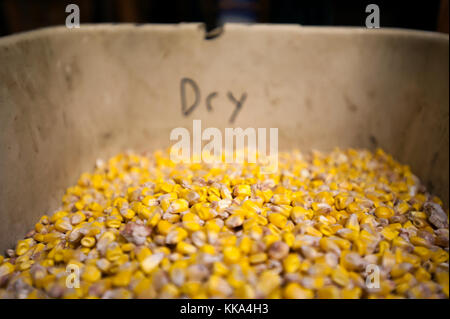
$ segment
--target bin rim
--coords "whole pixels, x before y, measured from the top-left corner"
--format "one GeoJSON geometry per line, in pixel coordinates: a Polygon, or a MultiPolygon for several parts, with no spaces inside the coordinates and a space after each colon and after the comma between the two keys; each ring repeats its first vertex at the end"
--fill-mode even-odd
{"type": "MultiPolygon", "coordinates": [[[[421,40],[436,41],[449,44],[449,35],[441,32],[385,27],[377,29],[369,29],[365,27],[345,26],[305,26],[297,24],[277,24],[257,23],[253,24],[243,23],[226,23],[223,27],[223,32],[219,37],[228,31],[276,32],[296,32],[301,34],[334,35],[364,36],[371,37],[388,37],[405,38],[421,40]]],[[[188,30],[205,34],[205,27],[203,23],[182,23],[173,24],[154,24],[150,23],[146,24],[121,23],[117,24],[109,23],[89,24],[81,24],[80,28],[70,29],[62,25],[45,27],[33,30],[15,33],[10,35],[0,37],[0,46],[4,46],[19,42],[47,36],[75,33],[87,34],[98,31],[112,33],[134,30],[138,32],[160,31],[167,32],[174,32],[182,30],[188,30]]]]}

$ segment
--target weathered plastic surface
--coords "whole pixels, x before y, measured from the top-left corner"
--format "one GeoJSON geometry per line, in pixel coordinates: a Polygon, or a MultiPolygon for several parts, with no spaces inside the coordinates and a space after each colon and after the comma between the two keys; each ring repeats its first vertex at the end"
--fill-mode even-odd
{"type": "MultiPolygon", "coordinates": [[[[42,214],[52,212],[57,206],[66,187],[73,185],[82,171],[92,169],[96,158],[105,158],[125,149],[149,150],[170,146],[169,133],[175,127],[192,127],[192,119],[201,119],[203,127],[279,127],[279,149],[299,148],[303,150],[316,149],[326,150],[335,147],[382,147],[402,162],[409,164],[417,175],[448,204],[449,147],[449,47],[447,35],[391,29],[321,28],[268,25],[227,25],[220,37],[205,41],[203,28],[197,24],[176,25],[116,26],[83,26],[79,29],[50,28],[0,39],[0,249],[9,248],[30,229],[42,214]],[[201,102],[187,117],[182,115],[180,97],[180,82],[183,77],[195,80],[201,94],[201,102]],[[245,91],[247,97],[234,123],[228,121],[235,107],[227,95],[229,91],[238,100],[245,91]],[[212,101],[212,111],[207,111],[205,99],[212,92],[219,93],[212,101]]],[[[188,98],[193,99],[191,88],[187,88],[188,98]]]]}

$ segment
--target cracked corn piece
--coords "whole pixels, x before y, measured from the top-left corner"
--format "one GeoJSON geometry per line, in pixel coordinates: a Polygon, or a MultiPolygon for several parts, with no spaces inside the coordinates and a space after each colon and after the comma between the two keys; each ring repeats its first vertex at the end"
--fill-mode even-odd
{"type": "Polygon", "coordinates": [[[380,149],[373,153],[366,150],[335,150],[329,153],[312,152],[307,154],[296,152],[280,153],[278,172],[264,175],[255,164],[174,164],[164,152],[149,154],[123,153],[105,162],[99,160],[94,172],[82,174],[77,184],[67,189],[60,207],[52,214],[43,216],[31,231],[0,259],[0,296],[4,298],[311,298],[449,298],[448,248],[449,242],[448,216],[440,199],[429,194],[407,166],[400,164],[380,149]],[[80,288],[71,288],[67,280],[69,273],[79,276],[80,288]],[[379,287],[367,285],[373,281],[374,268],[380,274],[379,287]]]}

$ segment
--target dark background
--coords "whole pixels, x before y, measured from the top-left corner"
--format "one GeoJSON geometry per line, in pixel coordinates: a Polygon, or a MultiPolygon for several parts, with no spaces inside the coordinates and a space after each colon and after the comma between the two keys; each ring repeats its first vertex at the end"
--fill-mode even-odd
{"type": "Polygon", "coordinates": [[[449,0],[433,0],[416,2],[392,0],[353,1],[349,0],[345,1],[319,0],[313,1],[291,0],[109,0],[0,0],[0,35],[6,35],[47,26],[64,24],[66,16],[65,7],[72,2],[80,6],[80,23],[120,23],[124,22],[139,23],[166,23],[189,22],[204,22],[209,30],[226,22],[290,23],[306,25],[365,26],[365,18],[369,14],[365,12],[365,7],[372,2],[380,6],[380,27],[394,27],[436,31],[448,33],[448,6],[449,0]]]}

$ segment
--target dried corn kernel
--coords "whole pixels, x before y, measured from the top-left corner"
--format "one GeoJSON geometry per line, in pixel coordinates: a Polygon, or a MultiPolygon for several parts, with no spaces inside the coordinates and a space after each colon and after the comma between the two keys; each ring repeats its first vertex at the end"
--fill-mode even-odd
{"type": "Polygon", "coordinates": [[[313,298],[448,298],[448,215],[442,208],[442,200],[426,194],[407,166],[401,165],[381,150],[374,153],[363,150],[348,149],[327,153],[313,152],[310,158],[294,153],[280,154],[279,169],[270,175],[262,175],[257,164],[230,165],[222,161],[211,165],[199,163],[177,165],[163,152],[146,155],[124,153],[100,163],[93,173],[82,174],[76,186],[68,188],[56,213],[40,219],[29,238],[19,241],[14,250],[9,250],[6,258],[0,255],[0,280],[2,288],[15,296],[78,298],[313,298]],[[62,289],[67,265],[76,265],[81,269],[80,288],[73,291],[62,289]],[[381,270],[380,287],[376,289],[365,289],[367,265],[376,265],[381,270]],[[17,277],[33,289],[18,291],[17,277]]]}
{"type": "Polygon", "coordinates": [[[375,209],[375,215],[380,218],[385,218],[389,219],[390,218],[394,215],[394,211],[393,210],[389,208],[384,206],[380,206],[375,209]]]}

